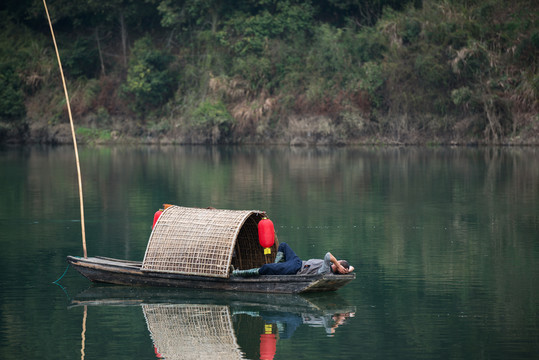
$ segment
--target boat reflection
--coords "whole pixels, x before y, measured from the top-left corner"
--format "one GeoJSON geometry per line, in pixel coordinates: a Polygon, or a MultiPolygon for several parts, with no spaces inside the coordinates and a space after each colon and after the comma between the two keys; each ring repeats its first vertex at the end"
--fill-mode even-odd
{"type": "Polygon", "coordinates": [[[292,338],[297,329],[303,326],[320,327],[328,336],[333,336],[337,328],[345,324],[347,319],[354,316],[355,308],[346,304],[337,293],[313,295],[279,295],[244,293],[228,293],[204,291],[191,291],[156,288],[135,289],[125,287],[103,286],[94,286],[80,294],[72,301],[72,306],[87,305],[99,306],[116,305],[126,306],[131,305],[141,306],[149,333],[152,339],[156,357],[164,359],[194,359],[207,358],[230,359],[273,359],[277,350],[279,341],[292,338]]]}

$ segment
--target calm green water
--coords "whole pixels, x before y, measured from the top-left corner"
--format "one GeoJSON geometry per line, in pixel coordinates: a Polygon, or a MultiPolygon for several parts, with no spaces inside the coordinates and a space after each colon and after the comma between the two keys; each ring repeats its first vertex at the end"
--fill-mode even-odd
{"type": "Polygon", "coordinates": [[[64,273],[66,255],[82,255],[78,192],[72,147],[42,148],[0,148],[0,359],[156,359],[156,352],[168,358],[260,358],[260,354],[277,359],[533,359],[539,357],[539,149],[530,148],[432,148],[386,148],[328,149],[252,148],[248,147],[80,148],[83,174],[88,254],[142,260],[154,213],[163,202],[187,206],[266,210],[275,224],[279,240],[288,242],[302,258],[321,257],[328,250],[357,266],[357,280],[336,293],[305,297],[215,293],[183,290],[138,289],[93,285],[71,268],[57,285],[52,283],[64,273]]]}

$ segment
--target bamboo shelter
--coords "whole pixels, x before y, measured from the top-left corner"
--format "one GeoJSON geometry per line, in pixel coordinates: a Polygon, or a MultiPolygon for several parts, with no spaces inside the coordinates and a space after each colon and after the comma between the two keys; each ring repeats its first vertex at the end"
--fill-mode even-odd
{"type": "Polygon", "coordinates": [[[271,254],[265,256],[263,250],[258,241],[258,222],[266,215],[263,211],[251,210],[224,210],[209,208],[191,208],[176,206],[171,206],[166,209],[158,219],[150,236],[142,266],[142,271],[148,271],[187,275],[229,278],[231,264],[236,269],[245,269],[259,267],[274,260],[278,243],[273,244],[271,254]]]}

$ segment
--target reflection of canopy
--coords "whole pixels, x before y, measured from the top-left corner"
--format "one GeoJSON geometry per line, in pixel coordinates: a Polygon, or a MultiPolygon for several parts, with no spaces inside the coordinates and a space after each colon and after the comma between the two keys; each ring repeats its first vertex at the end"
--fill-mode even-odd
{"type": "MultiPolygon", "coordinates": [[[[188,275],[195,275],[227,278],[229,274],[229,268],[231,263],[237,268],[250,268],[259,267],[265,263],[273,261],[273,258],[266,259],[258,242],[258,223],[266,213],[259,211],[243,211],[193,208],[171,206],[164,211],[155,225],[149,240],[143,263],[142,270],[163,272],[188,275]]],[[[273,245],[273,255],[278,244],[273,245]]]]}
{"type": "Polygon", "coordinates": [[[157,350],[165,359],[203,359],[207,358],[230,359],[243,359],[242,353],[239,349],[233,329],[229,307],[224,305],[176,304],[150,304],[142,305],[148,328],[157,350]]]}

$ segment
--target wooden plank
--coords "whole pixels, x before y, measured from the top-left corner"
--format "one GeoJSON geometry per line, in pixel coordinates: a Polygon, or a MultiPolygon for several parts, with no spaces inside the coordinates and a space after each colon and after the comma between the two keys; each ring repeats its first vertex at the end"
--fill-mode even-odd
{"type": "Polygon", "coordinates": [[[142,266],[142,262],[141,261],[137,261],[120,259],[110,258],[111,257],[96,256],[95,259],[101,259],[106,260],[112,262],[120,263],[124,264],[128,264],[138,266],[142,266]]]}

